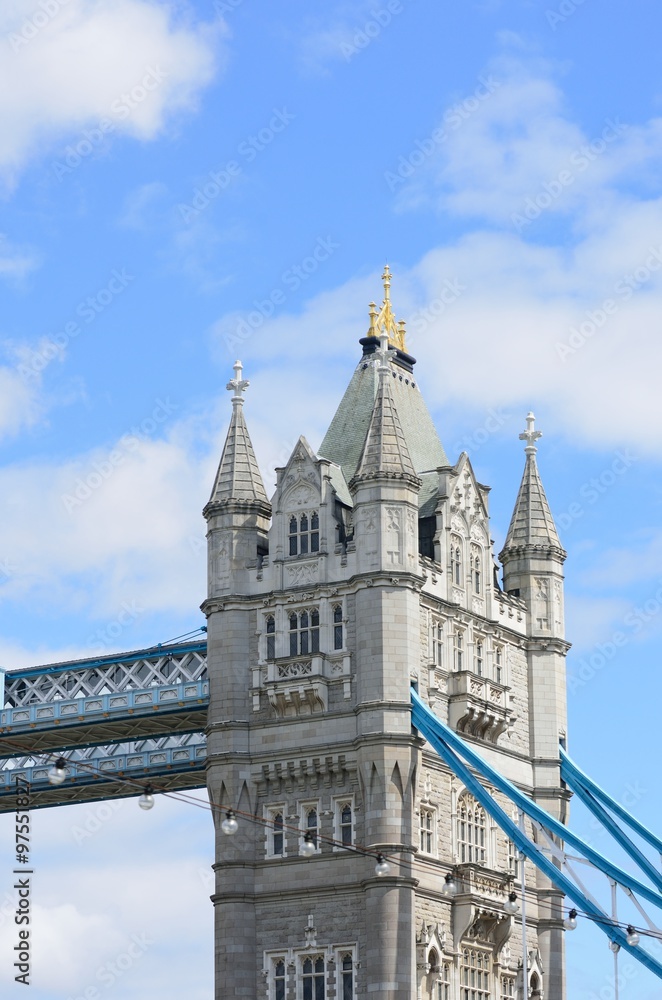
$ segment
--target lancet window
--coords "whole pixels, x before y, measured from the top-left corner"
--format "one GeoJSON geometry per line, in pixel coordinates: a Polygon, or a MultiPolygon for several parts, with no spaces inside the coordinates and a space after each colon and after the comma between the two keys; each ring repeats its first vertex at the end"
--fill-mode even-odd
{"type": "Polygon", "coordinates": [[[462,960],[460,972],[460,1000],[490,1000],[490,956],[488,952],[479,949],[465,948],[462,954],[462,960]]]}
{"type": "Polygon", "coordinates": [[[289,617],[289,650],[291,656],[303,655],[319,652],[319,609],[313,608],[291,613],[289,617]]]}
{"type": "Polygon", "coordinates": [[[484,864],[486,860],[486,819],[484,810],[470,793],[466,792],[461,795],[458,803],[457,824],[457,834],[458,852],[461,863],[473,863],[484,864]]]}
{"type": "Polygon", "coordinates": [[[319,516],[317,512],[290,515],[289,524],[289,556],[302,555],[319,552],[319,516]]]}

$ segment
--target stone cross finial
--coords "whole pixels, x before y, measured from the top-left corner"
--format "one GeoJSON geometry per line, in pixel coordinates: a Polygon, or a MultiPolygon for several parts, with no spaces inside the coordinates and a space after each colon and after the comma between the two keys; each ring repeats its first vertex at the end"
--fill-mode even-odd
{"type": "Polygon", "coordinates": [[[389,371],[389,360],[396,355],[397,351],[393,348],[389,348],[389,336],[383,331],[379,338],[380,346],[375,351],[375,356],[379,372],[389,371]]]}
{"type": "Polygon", "coordinates": [[[241,378],[243,367],[241,361],[237,360],[232,368],[235,374],[234,379],[230,380],[226,386],[226,390],[235,392],[232,398],[233,406],[239,405],[243,405],[244,399],[243,394],[249,385],[249,381],[241,378]]]}
{"type": "Polygon", "coordinates": [[[527,426],[526,430],[519,434],[519,439],[528,442],[525,451],[528,454],[534,454],[537,450],[535,443],[542,435],[542,431],[535,431],[535,416],[531,410],[526,417],[527,426]]]}

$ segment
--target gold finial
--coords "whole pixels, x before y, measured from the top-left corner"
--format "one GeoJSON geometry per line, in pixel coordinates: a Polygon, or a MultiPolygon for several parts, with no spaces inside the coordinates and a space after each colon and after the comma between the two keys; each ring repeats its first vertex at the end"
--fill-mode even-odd
{"type": "Polygon", "coordinates": [[[382,274],[382,279],[384,286],[384,301],[385,303],[390,301],[390,294],[391,274],[390,269],[387,263],[382,274]]]}
{"type": "Polygon", "coordinates": [[[368,336],[380,337],[383,333],[387,335],[389,344],[402,351],[406,351],[405,342],[405,321],[396,322],[390,299],[391,271],[387,263],[381,276],[384,286],[384,301],[378,314],[375,304],[370,302],[370,325],[368,336]]]}

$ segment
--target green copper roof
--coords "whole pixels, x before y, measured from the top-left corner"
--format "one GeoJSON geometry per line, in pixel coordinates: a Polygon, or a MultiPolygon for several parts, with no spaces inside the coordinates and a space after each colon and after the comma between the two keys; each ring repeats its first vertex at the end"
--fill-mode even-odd
{"type": "MultiPolygon", "coordinates": [[[[361,359],[319,449],[319,454],[341,466],[346,482],[350,481],[356,473],[363,450],[371,420],[379,383],[378,369],[373,358],[369,355],[361,359]]],[[[390,361],[391,377],[389,381],[390,391],[414,469],[417,474],[448,465],[447,458],[414,376],[394,361],[390,361]]]]}

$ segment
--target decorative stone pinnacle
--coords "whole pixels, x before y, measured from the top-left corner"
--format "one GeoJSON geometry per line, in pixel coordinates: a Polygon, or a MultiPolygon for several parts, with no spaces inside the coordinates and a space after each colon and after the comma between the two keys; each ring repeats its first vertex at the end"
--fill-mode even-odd
{"type": "Polygon", "coordinates": [[[375,352],[375,356],[379,373],[389,372],[390,368],[389,362],[391,358],[395,357],[397,353],[395,349],[389,347],[389,336],[383,331],[379,337],[380,346],[375,352]]]}
{"type": "Polygon", "coordinates": [[[538,439],[542,437],[542,431],[535,431],[535,417],[532,411],[529,411],[526,420],[527,426],[525,431],[519,434],[519,439],[528,442],[524,452],[527,454],[535,454],[537,450],[535,443],[538,439]]]}
{"type": "Polygon", "coordinates": [[[244,399],[243,394],[246,388],[250,385],[249,381],[241,378],[243,367],[241,361],[237,360],[232,368],[236,376],[226,384],[226,389],[233,392],[232,401],[233,407],[243,405],[244,399]]]}

